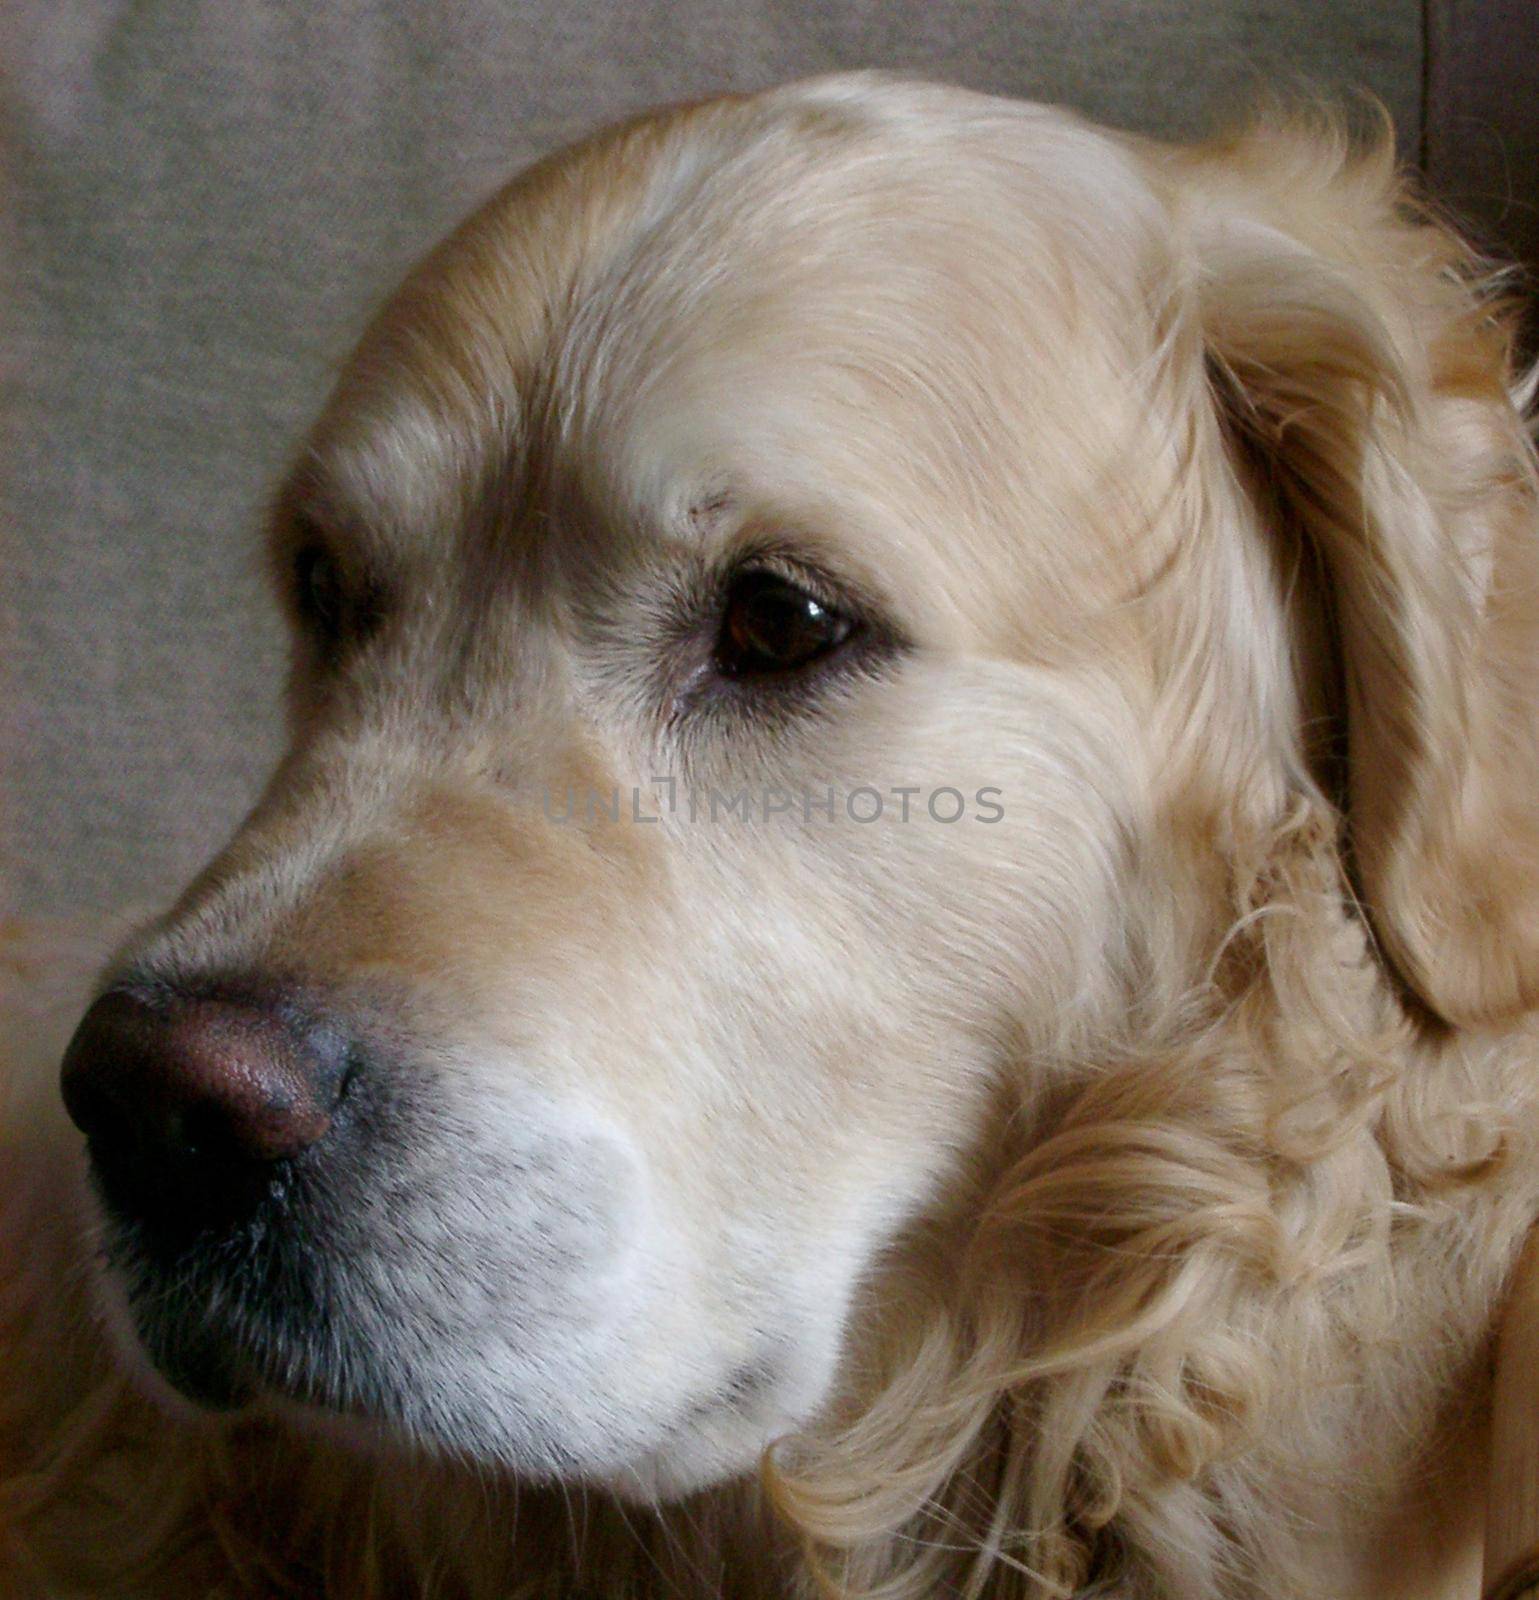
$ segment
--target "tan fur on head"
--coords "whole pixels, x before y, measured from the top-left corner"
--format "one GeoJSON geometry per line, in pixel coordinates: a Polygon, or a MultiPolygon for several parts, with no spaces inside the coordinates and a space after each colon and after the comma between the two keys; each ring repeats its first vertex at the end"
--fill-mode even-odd
{"type": "MultiPolygon", "coordinates": [[[[0,1566],[14,1594],[66,1595],[758,1596],[1407,1600],[1460,1562],[1489,1313],[1539,1200],[1539,1076],[1529,1011],[1539,979],[1539,750],[1529,698],[1539,651],[1539,484],[1506,322],[1478,261],[1403,194],[1387,140],[1352,146],[1330,122],[1271,118],[1228,141],[1184,151],[1109,135],[1060,113],[859,75],[644,118],[534,169],[431,256],[370,330],[279,501],[279,568],[323,538],[374,632],[350,643],[301,636],[292,691],[295,748],[239,839],[113,969],[182,984],[213,971],[282,972],[355,1019],[384,1015],[406,1098],[356,1194],[371,1215],[383,1167],[400,1239],[337,1217],[338,1368],[390,1379],[334,1391],[314,1343],[291,1343],[292,1393],[246,1320],[216,1325],[268,1387],[261,1413],[220,1422],[142,1396],[145,1329],[216,1278],[144,1286],[28,1243],[66,1212],[55,1182],[0,1194],[0,1348],[39,1376],[0,1395],[0,1566]],[[744,551],[867,609],[873,645],[856,670],[772,703],[719,684],[688,626],[744,551]],[[565,827],[526,792],[643,787],[672,761],[690,785],[1003,786],[998,823],[821,827],[799,812],[715,829],[598,810],[565,827]],[[367,1441],[313,1400],[394,1395],[367,1441]],[[541,1129],[559,1132],[556,1198],[538,1189],[541,1129]],[[93,1293],[121,1355],[90,1333],[93,1293]]],[[[75,1157],[47,1157],[29,1109],[11,1143],[32,1168],[73,1179],[75,1157]]]]}

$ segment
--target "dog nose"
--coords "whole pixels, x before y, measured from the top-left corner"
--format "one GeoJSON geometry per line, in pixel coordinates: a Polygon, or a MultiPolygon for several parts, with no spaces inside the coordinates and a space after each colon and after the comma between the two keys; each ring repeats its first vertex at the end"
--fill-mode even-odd
{"type": "Polygon", "coordinates": [[[269,1182],[278,1164],[303,1153],[326,1135],[343,1088],[350,1051],[341,1033],[316,1026],[277,995],[165,997],[119,988],[103,995],[88,1009],[65,1054],[61,1075],[63,1099],[73,1121],[88,1137],[91,1156],[110,1203],[133,1215],[206,1221],[269,1182]]]}

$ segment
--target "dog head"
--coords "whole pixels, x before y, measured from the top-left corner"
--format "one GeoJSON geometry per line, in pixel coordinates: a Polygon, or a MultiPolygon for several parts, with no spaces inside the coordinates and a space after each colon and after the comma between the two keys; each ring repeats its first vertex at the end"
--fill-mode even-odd
{"type": "Polygon", "coordinates": [[[1355,872],[1384,974],[1449,1023],[1499,1018],[1532,997],[1535,749],[1515,709],[1536,627],[1532,460],[1505,383],[1505,346],[1444,233],[1401,218],[1383,165],[1280,136],[1184,155],[1116,138],[1059,113],[859,77],[689,108],[634,123],[531,169],[427,259],[369,329],[276,502],[273,569],[295,628],[291,750],[234,842],[112,968],[65,1061],[65,1098],[91,1141],[115,1319],[173,1386],[196,1399],[378,1425],[516,1470],[662,1497],[736,1473],[866,1381],[857,1327],[938,1288],[913,1241],[974,1222],[1003,1157],[1129,1041],[1207,1003],[1247,880],[1300,805],[1324,819],[1343,903],[1355,872]]]}

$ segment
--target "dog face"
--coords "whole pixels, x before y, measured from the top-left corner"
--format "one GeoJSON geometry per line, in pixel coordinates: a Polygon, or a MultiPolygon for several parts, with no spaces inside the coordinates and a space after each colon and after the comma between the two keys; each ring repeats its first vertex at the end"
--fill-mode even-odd
{"type": "Polygon", "coordinates": [[[295,626],[291,751],[236,840],[116,966],[65,1063],[66,1099],[92,1141],[114,1319],[172,1385],[194,1399],[385,1428],[515,1469],[663,1497],[740,1471],[860,1380],[853,1327],[902,1299],[911,1239],[986,1187],[993,1142],[1123,1035],[1146,996],[1211,960],[1223,925],[1215,832],[1274,814],[1311,768],[1296,733],[1329,685],[1297,648],[1318,622],[1309,589],[1263,537],[1208,379],[1202,335],[1171,311],[1180,262],[1177,168],[1057,114],[860,79],[670,113],[610,134],[525,175],[425,262],[368,332],[277,502],[274,570],[295,626]]]}

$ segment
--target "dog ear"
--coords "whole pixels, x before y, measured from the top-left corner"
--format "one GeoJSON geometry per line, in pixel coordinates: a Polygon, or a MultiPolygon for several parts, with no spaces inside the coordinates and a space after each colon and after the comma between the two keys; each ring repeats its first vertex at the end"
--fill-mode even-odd
{"type": "Polygon", "coordinates": [[[1450,231],[1407,205],[1388,145],[1354,154],[1340,135],[1270,129],[1205,152],[1186,175],[1203,342],[1224,427],[1273,534],[1312,545],[1341,659],[1335,665],[1345,729],[1347,837],[1356,884],[1382,949],[1409,988],[1451,1025],[1484,1024],[1539,1004],[1539,474],[1514,375],[1511,325],[1470,252],[1450,231]]]}

